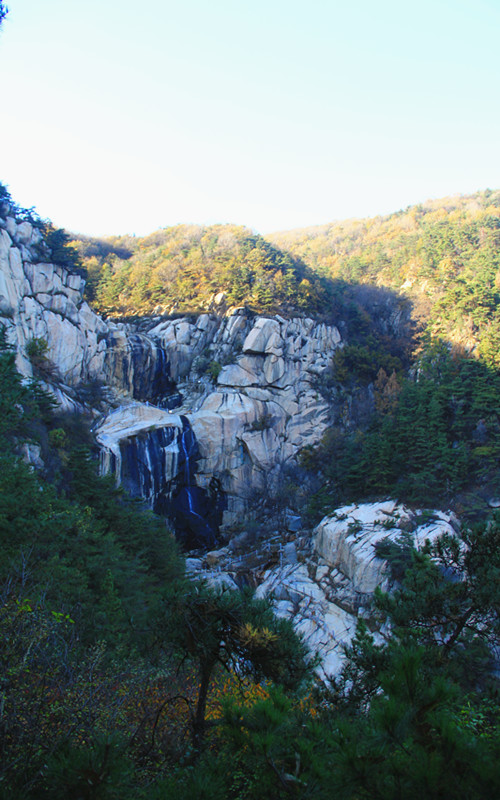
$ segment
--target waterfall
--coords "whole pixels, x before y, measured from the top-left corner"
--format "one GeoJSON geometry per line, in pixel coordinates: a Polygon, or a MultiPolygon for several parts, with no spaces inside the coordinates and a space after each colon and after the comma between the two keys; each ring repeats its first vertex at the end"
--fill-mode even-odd
{"type": "Polygon", "coordinates": [[[198,443],[186,417],[181,415],[182,429],[178,434],[179,456],[177,486],[172,499],[172,506],[179,536],[185,541],[188,546],[200,546],[213,547],[216,542],[216,534],[219,523],[217,510],[211,502],[210,493],[198,486],[195,481],[196,463],[199,457],[198,443]]]}
{"type": "Polygon", "coordinates": [[[142,404],[131,404],[110,413],[96,432],[101,448],[101,466],[103,472],[115,472],[119,481],[131,496],[145,500],[150,508],[157,513],[172,519],[178,537],[188,548],[201,547],[212,548],[216,543],[216,538],[224,507],[223,496],[217,481],[212,480],[208,490],[197,485],[195,476],[199,457],[198,443],[187,418],[169,413],[156,407],[142,404]]]}
{"type": "Polygon", "coordinates": [[[177,427],[171,426],[158,428],[132,436],[120,442],[120,449],[122,454],[120,479],[123,486],[132,496],[144,499],[153,510],[158,513],[164,513],[167,505],[167,498],[171,476],[177,473],[178,453],[177,441],[178,431],[177,427]]]}
{"type": "Polygon", "coordinates": [[[165,348],[139,333],[129,333],[126,339],[123,333],[114,331],[108,335],[105,367],[104,371],[108,383],[138,400],[151,402],[160,408],[172,409],[181,404],[182,398],[170,374],[170,366],[165,348]]]}

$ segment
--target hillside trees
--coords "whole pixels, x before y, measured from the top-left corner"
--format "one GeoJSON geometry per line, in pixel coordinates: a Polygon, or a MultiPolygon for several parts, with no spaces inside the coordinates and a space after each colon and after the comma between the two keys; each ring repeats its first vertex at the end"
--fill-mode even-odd
{"type": "Polygon", "coordinates": [[[166,639],[177,643],[185,657],[192,659],[197,663],[199,679],[198,695],[195,708],[191,713],[191,721],[193,745],[197,753],[201,750],[206,732],[206,708],[210,685],[218,668],[236,672],[240,677],[249,676],[258,681],[265,678],[283,686],[290,691],[299,689],[311,674],[311,667],[306,663],[307,648],[295,634],[289,621],[275,618],[267,601],[253,599],[251,594],[226,590],[218,591],[201,584],[194,584],[180,597],[174,616],[176,629],[166,639]]]}
{"type": "Polygon", "coordinates": [[[498,792],[500,777],[494,754],[499,744],[498,680],[495,676],[495,660],[498,656],[500,642],[498,582],[500,576],[499,519],[495,518],[458,536],[445,535],[419,553],[409,548],[402,575],[398,553],[398,579],[393,593],[377,592],[376,604],[383,619],[391,621],[391,636],[378,645],[362,624],[348,653],[349,659],[342,675],[334,684],[333,705],[329,713],[333,726],[341,707],[345,715],[336,733],[338,762],[335,778],[356,797],[481,797],[498,792]]]}
{"type": "Polygon", "coordinates": [[[214,294],[224,291],[227,305],[248,305],[258,310],[296,309],[320,312],[327,298],[326,287],[299,259],[292,258],[247,229],[229,225],[219,225],[206,228],[194,226],[177,226],[134,241],[131,253],[124,253],[119,241],[115,244],[109,243],[108,253],[101,245],[97,250],[85,241],[72,243],[82,255],[91,281],[89,297],[100,311],[114,314],[149,313],[159,304],[175,310],[190,311],[208,308],[214,294]]]}
{"type": "Polygon", "coordinates": [[[500,193],[487,191],[468,196],[434,201],[383,217],[361,220],[350,220],[326,226],[276,234],[267,238],[293,256],[302,258],[311,269],[331,279],[385,287],[411,298],[414,304],[414,314],[422,320],[431,336],[444,338],[469,352],[476,351],[487,365],[498,368],[498,344],[500,330],[498,277],[500,268],[500,193]]]}
{"type": "Polygon", "coordinates": [[[394,594],[378,593],[375,613],[379,623],[390,622],[376,641],[364,622],[360,622],[341,677],[300,699],[273,688],[249,706],[229,697],[212,742],[218,758],[208,751],[193,770],[180,767],[155,796],[164,799],[235,797],[258,800],[263,796],[277,798],[339,798],[343,800],[423,798],[449,798],[478,800],[498,794],[500,783],[497,753],[500,742],[500,723],[495,666],[500,641],[498,588],[500,575],[499,522],[496,518],[459,538],[447,536],[418,553],[406,542],[404,560],[399,558],[394,594]]]}
{"type": "Polygon", "coordinates": [[[81,273],[81,262],[77,249],[71,245],[70,235],[63,229],[56,228],[50,223],[45,223],[44,228],[44,240],[46,245],[49,249],[51,262],[65,268],[71,272],[77,271],[81,273]]]}
{"type": "Polygon", "coordinates": [[[303,462],[323,475],[324,485],[314,501],[320,512],[352,500],[389,495],[407,502],[425,505],[446,503],[461,493],[461,501],[471,513],[474,509],[474,494],[480,485],[484,494],[494,494],[500,489],[498,474],[500,454],[500,421],[498,413],[498,398],[500,390],[500,375],[475,360],[452,356],[445,345],[437,343],[430,347],[422,358],[415,376],[392,381],[392,396],[383,395],[388,383],[380,375],[375,383],[378,400],[377,409],[366,429],[346,430],[338,427],[329,431],[316,451],[303,452],[303,462]]]}
{"type": "Polygon", "coordinates": [[[461,537],[445,535],[419,553],[413,552],[411,562],[399,586],[390,594],[378,593],[378,607],[392,622],[396,636],[404,643],[416,642],[425,647],[425,659],[432,659],[432,669],[441,669],[453,677],[463,688],[474,689],[488,680],[494,661],[500,651],[500,519],[494,517],[487,522],[464,531],[461,537]]]}

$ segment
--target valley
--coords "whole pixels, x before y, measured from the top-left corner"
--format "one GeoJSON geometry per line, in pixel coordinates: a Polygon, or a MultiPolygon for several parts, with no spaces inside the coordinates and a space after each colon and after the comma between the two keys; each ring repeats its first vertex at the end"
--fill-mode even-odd
{"type": "MultiPolygon", "coordinates": [[[[50,651],[59,634],[70,652],[69,628],[76,620],[82,659],[100,644],[99,681],[130,681],[131,663],[165,705],[178,703],[165,681],[190,694],[178,724],[169,718],[153,756],[164,764],[158,778],[150,761],[127,749],[142,788],[154,776],[161,798],[183,785],[188,796],[196,779],[214,780],[207,741],[224,758],[240,757],[246,775],[262,763],[253,738],[252,713],[273,714],[288,743],[267,777],[279,797],[289,795],[284,776],[293,752],[316,741],[311,719],[320,714],[329,758],[346,778],[352,713],[356,714],[368,748],[382,697],[401,697],[401,686],[392,686],[377,702],[378,685],[414,660],[440,698],[437,706],[448,722],[461,706],[451,697],[458,686],[485,716],[485,738],[468,722],[453,728],[464,749],[480,746],[488,766],[497,738],[498,607],[500,472],[499,376],[498,371],[500,194],[489,192],[382,217],[262,238],[236,226],[177,226],[138,240],[73,238],[17,206],[3,187],[0,202],[0,321],[2,328],[2,492],[4,627],[16,645],[6,657],[19,665],[31,652],[33,606],[44,632],[33,651],[33,675],[44,663],[64,675],[66,661],[51,662],[50,651]],[[226,673],[263,698],[253,703],[232,692],[250,750],[237,748],[223,695],[212,707],[210,698],[226,673]],[[279,713],[289,703],[307,731],[300,744],[279,713]],[[210,736],[212,715],[226,725],[222,746],[210,736]],[[173,666],[188,661],[191,671],[179,678],[173,666]],[[198,765],[192,779],[181,764],[198,765]],[[128,677],[115,676],[116,658],[128,677]],[[174,765],[175,782],[165,774],[174,765]]],[[[15,698],[20,685],[29,698],[24,714],[53,708],[54,698],[18,668],[5,696],[15,698]]],[[[66,720],[61,723],[61,743],[82,750],[104,725],[111,701],[103,698],[84,732],[68,740],[66,720]]],[[[316,797],[328,790],[317,764],[303,752],[299,784],[318,786],[316,797]]],[[[437,728],[424,735],[412,716],[402,738],[424,736],[427,747],[444,759],[444,742],[437,728]]],[[[148,710],[130,709],[116,724],[121,736],[143,712],[144,748],[155,703],[148,710]]],[[[484,775],[471,771],[474,798],[499,778],[492,766],[484,775]]],[[[13,765],[28,732],[7,735],[13,765]]],[[[416,672],[413,688],[423,713],[428,700],[416,672]]],[[[40,766],[33,768],[33,786],[49,791],[40,766]]]]}

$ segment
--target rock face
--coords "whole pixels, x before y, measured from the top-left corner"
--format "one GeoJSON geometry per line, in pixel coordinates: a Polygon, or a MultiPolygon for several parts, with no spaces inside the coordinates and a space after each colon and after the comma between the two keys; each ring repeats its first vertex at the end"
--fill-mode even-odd
{"type": "Polygon", "coordinates": [[[150,329],[148,335],[160,343],[167,353],[173,377],[180,381],[179,387],[185,396],[184,408],[200,446],[198,481],[204,486],[215,476],[219,479],[228,498],[227,519],[241,510],[243,500],[256,490],[271,488],[281,465],[293,460],[301,447],[318,442],[330,419],[331,410],[316,389],[318,376],[330,367],[335,350],[341,344],[337,328],[305,319],[250,317],[241,309],[224,318],[202,315],[197,319],[166,320],[150,329]],[[213,362],[221,367],[214,387],[199,379],[199,362],[207,351],[213,362]],[[201,398],[197,390],[204,388],[201,398]]]}
{"type": "Polygon", "coordinates": [[[259,547],[245,556],[236,555],[231,546],[208,554],[204,560],[193,560],[188,566],[191,572],[218,582],[241,582],[242,571],[248,563],[257,596],[273,597],[276,614],[290,618],[297,632],[302,634],[312,653],[318,653],[322,661],[319,672],[322,677],[334,676],[340,672],[345,658],[345,648],[352,640],[359,619],[365,619],[373,630],[376,623],[373,613],[373,592],[378,585],[387,590],[389,574],[387,562],[375,556],[375,545],[386,538],[396,542],[404,534],[410,536],[416,549],[444,534],[453,533],[456,522],[452,516],[441,512],[413,512],[393,500],[377,503],[347,506],[337,509],[333,515],[324,518],[314,531],[305,533],[294,542],[260,543],[259,547]]]}
{"type": "Polygon", "coordinates": [[[47,343],[46,359],[50,372],[47,379],[58,387],[57,395],[62,402],[72,408],[71,391],[93,382],[103,383],[117,396],[143,398],[147,396],[158,401],[173,393],[175,387],[169,376],[166,355],[160,346],[141,334],[124,331],[124,327],[103,320],[93,312],[83,298],[84,281],[81,276],[46,261],[49,255],[39,229],[27,222],[17,223],[13,217],[0,218],[0,319],[6,328],[9,341],[16,346],[18,370],[26,376],[32,376],[32,365],[26,354],[26,347],[34,340],[43,340],[47,343]]]}
{"type": "Polygon", "coordinates": [[[178,533],[189,547],[214,547],[222,509],[219,494],[213,484],[209,494],[197,485],[195,475],[199,452],[196,440],[186,417],[170,413],[156,407],[143,404],[133,403],[119,408],[109,413],[97,430],[96,437],[101,447],[101,465],[103,473],[114,473],[119,481],[132,496],[147,500],[150,506],[156,512],[176,519],[178,533]]]}
{"type": "MultiPolygon", "coordinates": [[[[220,318],[205,314],[195,319],[165,320],[151,326],[143,336],[166,357],[169,374],[184,397],[178,410],[188,419],[199,446],[197,484],[206,491],[215,478],[226,497],[225,522],[235,519],[255,492],[272,491],[283,465],[293,462],[302,447],[317,443],[326,429],[331,417],[331,410],[315,387],[318,375],[330,366],[335,350],[340,345],[340,335],[335,327],[316,323],[311,320],[251,317],[239,310],[228,317],[220,318]],[[214,363],[220,370],[215,383],[201,370],[214,363]]],[[[114,385],[120,384],[114,372],[114,385]]],[[[127,331],[129,337],[140,335],[127,331]]]]}
{"type": "Polygon", "coordinates": [[[272,491],[283,465],[293,463],[300,448],[317,442],[330,422],[331,410],[317,389],[318,378],[331,364],[334,352],[341,344],[338,329],[306,318],[257,317],[240,308],[225,316],[204,314],[172,320],[158,317],[135,324],[107,322],[94,313],[83,298],[84,281],[81,276],[50,262],[50,254],[36,225],[7,216],[0,216],[0,322],[6,326],[8,339],[16,348],[18,369],[29,378],[34,370],[26,349],[35,340],[46,342],[44,378],[64,408],[73,409],[89,403],[89,386],[101,384],[110,409],[130,403],[127,414],[116,414],[99,429],[102,444],[112,426],[115,445],[107,449],[102,468],[116,471],[119,479],[159,510],[164,492],[158,485],[178,480],[174,460],[165,454],[172,452],[175,423],[163,413],[153,418],[138,401],[165,409],[179,409],[197,443],[196,471],[192,475],[192,495],[185,500],[189,506],[196,486],[205,496],[215,484],[225,497],[225,521],[234,520],[256,492],[272,491]],[[132,476],[132,451],[142,460],[141,475],[132,476]],[[148,417],[147,432],[141,427],[148,417]],[[147,478],[148,463],[153,473],[147,478]],[[124,452],[129,466],[125,471],[124,452]],[[123,424],[121,435],[116,429],[123,424]]]}

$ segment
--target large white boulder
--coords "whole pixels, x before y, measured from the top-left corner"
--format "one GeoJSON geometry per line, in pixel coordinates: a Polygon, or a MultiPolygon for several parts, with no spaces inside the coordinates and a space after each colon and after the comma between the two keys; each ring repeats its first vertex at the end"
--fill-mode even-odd
{"type": "MultiPolygon", "coordinates": [[[[313,545],[315,551],[327,564],[340,570],[350,581],[355,591],[362,593],[371,593],[378,585],[385,585],[388,575],[388,566],[386,561],[376,556],[376,545],[388,537],[395,541],[408,529],[410,521],[409,510],[394,501],[390,500],[378,503],[345,506],[337,509],[333,516],[325,517],[314,531],[313,545]]],[[[441,512],[436,512],[428,522],[416,527],[412,534],[413,540],[417,547],[423,546],[426,540],[433,540],[446,532],[453,532],[451,518],[441,512]]]]}
{"type": "Polygon", "coordinates": [[[355,633],[357,621],[356,617],[332,601],[318,582],[311,578],[306,564],[286,564],[267,571],[256,591],[256,597],[272,597],[275,601],[275,613],[292,621],[294,628],[303,638],[311,653],[320,655],[321,663],[317,673],[324,679],[338,674],[345,659],[345,648],[351,641],[355,633]]]}
{"type": "Polygon", "coordinates": [[[254,325],[248,334],[243,344],[243,353],[249,353],[282,355],[282,342],[280,324],[277,320],[268,318],[257,318],[254,325]]]}

